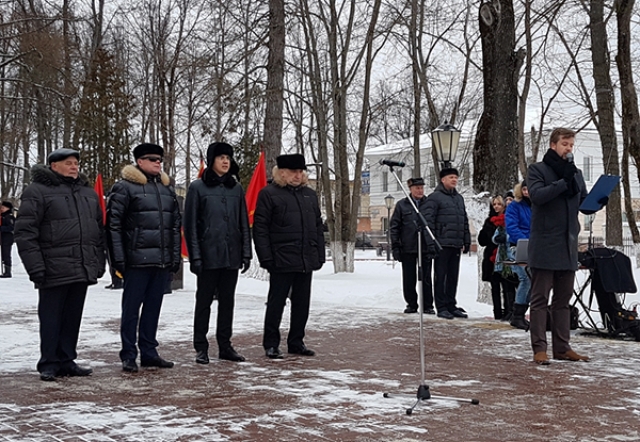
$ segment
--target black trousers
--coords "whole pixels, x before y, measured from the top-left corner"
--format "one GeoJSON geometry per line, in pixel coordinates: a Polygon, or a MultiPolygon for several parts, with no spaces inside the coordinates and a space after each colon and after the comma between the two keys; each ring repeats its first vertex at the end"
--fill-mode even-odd
{"type": "MultiPolygon", "coordinates": [[[[402,254],[402,275],[403,293],[405,301],[408,307],[418,309],[418,296],[416,288],[417,282],[417,254],[402,254]]],[[[433,309],[433,292],[431,272],[432,272],[432,260],[423,256],[422,263],[422,282],[423,304],[423,309],[433,309]]]]}
{"type": "Polygon", "coordinates": [[[51,288],[39,289],[38,315],[40,324],[40,343],[41,357],[37,364],[38,372],[49,371],[57,372],[75,365],[74,361],[77,357],[76,350],[88,283],[75,283],[51,288]]]}
{"type": "Polygon", "coordinates": [[[124,280],[124,288],[122,298],[121,332],[122,348],[120,352],[120,360],[136,359],[137,355],[136,341],[140,352],[141,360],[148,360],[158,356],[157,349],[158,344],[156,337],[160,313],[165,289],[169,276],[169,270],[154,267],[147,268],[127,268],[124,280]]]}
{"type": "Polygon", "coordinates": [[[215,296],[217,295],[218,303],[216,337],[219,349],[231,347],[232,326],[234,311],[235,293],[238,277],[238,269],[216,269],[214,270],[204,270],[197,278],[197,284],[194,320],[194,331],[193,344],[196,351],[208,351],[209,345],[207,338],[211,312],[211,306],[215,296]]]}
{"type": "Polygon", "coordinates": [[[494,315],[494,319],[502,319],[504,314],[510,313],[512,310],[515,297],[515,284],[512,282],[503,278],[501,274],[497,272],[492,273],[492,278],[490,282],[491,286],[491,292],[494,315]]]}
{"type": "Polygon", "coordinates": [[[12,265],[12,243],[6,244],[3,243],[0,247],[2,264],[6,266],[11,267],[12,265]]]}
{"type": "Polygon", "coordinates": [[[309,314],[312,273],[271,273],[264,327],[263,348],[279,347],[281,337],[279,330],[287,297],[290,296],[291,302],[290,327],[287,339],[288,350],[295,350],[304,346],[305,329],[309,314]]]}
{"type": "Polygon", "coordinates": [[[434,261],[434,292],[436,308],[438,312],[446,311],[453,311],[456,307],[456,295],[459,273],[459,269],[461,254],[461,249],[454,247],[443,247],[434,261]]]}

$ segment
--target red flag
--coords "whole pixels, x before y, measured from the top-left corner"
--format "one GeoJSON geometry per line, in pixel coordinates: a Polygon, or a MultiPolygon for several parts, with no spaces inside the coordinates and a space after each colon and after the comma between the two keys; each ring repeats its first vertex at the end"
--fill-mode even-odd
{"type": "Polygon", "coordinates": [[[185,259],[189,257],[184,233],[184,229],[185,228],[181,227],[181,255],[183,259],[185,259]]]}
{"type": "Polygon", "coordinates": [[[264,155],[264,152],[261,151],[258,163],[252,177],[246,192],[245,198],[248,212],[249,224],[252,228],[253,225],[255,209],[256,209],[258,195],[261,189],[267,185],[266,167],[264,155]]]}
{"type": "Polygon", "coordinates": [[[202,154],[200,156],[200,165],[197,177],[198,179],[201,178],[205,170],[205,163],[202,154]]]}
{"type": "Polygon", "coordinates": [[[102,211],[103,217],[103,224],[106,224],[106,204],[104,196],[103,182],[101,173],[99,173],[96,178],[96,180],[94,185],[94,189],[98,196],[100,206],[102,211]]]}

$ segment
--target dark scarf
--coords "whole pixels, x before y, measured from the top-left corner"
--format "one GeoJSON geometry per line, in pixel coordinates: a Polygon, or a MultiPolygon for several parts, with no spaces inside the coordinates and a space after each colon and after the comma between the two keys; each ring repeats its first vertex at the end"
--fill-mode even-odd
{"type": "MultiPolygon", "coordinates": [[[[559,179],[563,179],[566,167],[569,167],[569,162],[565,160],[560,156],[559,156],[555,150],[549,149],[545,154],[543,158],[543,162],[549,166],[555,172],[559,179]]],[[[568,189],[562,194],[566,198],[570,198],[579,193],[579,188],[574,175],[574,178],[568,184],[568,189]]]]}
{"type": "Polygon", "coordinates": [[[204,171],[202,178],[203,182],[209,187],[213,187],[221,184],[228,188],[232,188],[236,185],[236,181],[229,172],[221,176],[217,175],[212,169],[208,168],[204,171]]]}

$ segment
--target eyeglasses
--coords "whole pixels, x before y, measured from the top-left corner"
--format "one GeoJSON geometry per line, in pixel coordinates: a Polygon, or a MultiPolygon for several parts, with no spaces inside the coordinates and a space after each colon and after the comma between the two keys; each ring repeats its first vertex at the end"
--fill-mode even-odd
{"type": "Polygon", "coordinates": [[[163,158],[162,157],[152,156],[144,156],[146,157],[142,157],[139,159],[146,160],[152,162],[157,162],[161,163],[163,162],[163,158]]]}

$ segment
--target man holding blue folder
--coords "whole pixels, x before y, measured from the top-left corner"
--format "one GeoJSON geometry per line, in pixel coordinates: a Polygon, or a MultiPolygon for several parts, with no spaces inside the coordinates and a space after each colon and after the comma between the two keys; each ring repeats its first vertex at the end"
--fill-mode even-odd
{"type": "Polygon", "coordinates": [[[573,290],[574,281],[578,263],[578,236],[580,229],[578,214],[580,206],[587,195],[586,186],[582,174],[573,161],[573,152],[575,132],[565,128],[555,128],[550,137],[550,146],[542,161],[529,166],[527,180],[530,198],[532,203],[531,226],[528,254],[528,266],[531,272],[531,297],[530,326],[531,342],[534,355],[534,362],[541,365],[549,365],[546,336],[549,293],[553,289],[552,302],[550,308],[553,355],[554,359],[573,361],[587,361],[588,357],[579,354],[572,350],[569,344],[570,334],[570,312],[569,305],[573,290]]]}

